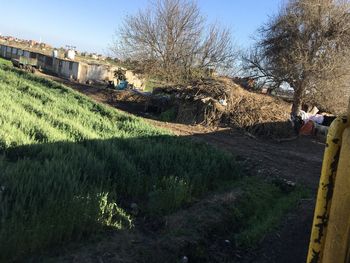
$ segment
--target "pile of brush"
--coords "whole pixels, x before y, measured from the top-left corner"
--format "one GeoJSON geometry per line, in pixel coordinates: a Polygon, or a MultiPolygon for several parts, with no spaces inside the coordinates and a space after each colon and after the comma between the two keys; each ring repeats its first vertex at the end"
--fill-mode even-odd
{"type": "Polygon", "coordinates": [[[156,88],[153,93],[155,95],[165,94],[171,98],[172,106],[177,108],[177,116],[176,121],[181,123],[190,124],[219,125],[223,125],[230,126],[241,129],[257,136],[278,137],[287,137],[293,135],[293,130],[288,120],[291,108],[290,104],[282,100],[272,96],[248,91],[229,78],[221,78],[213,80],[204,80],[194,83],[189,86],[177,86],[156,88]]]}

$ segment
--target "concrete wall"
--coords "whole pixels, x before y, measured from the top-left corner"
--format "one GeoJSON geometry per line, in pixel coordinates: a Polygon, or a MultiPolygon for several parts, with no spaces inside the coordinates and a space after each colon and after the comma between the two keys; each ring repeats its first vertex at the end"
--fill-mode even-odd
{"type": "Polygon", "coordinates": [[[5,57],[6,55],[6,46],[2,45],[0,45],[0,55],[1,57],[5,57]]]}
{"type": "Polygon", "coordinates": [[[79,62],[72,61],[59,59],[55,59],[49,56],[35,52],[28,51],[13,47],[4,45],[0,45],[0,56],[5,57],[3,58],[10,59],[14,58],[18,59],[20,55],[29,58],[37,58],[38,63],[37,66],[43,69],[52,73],[56,74],[61,77],[71,79],[78,80],[79,66],[79,62]]]}
{"type": "Polygon", "coordinates": [[[28,59],[30,56],[30,52],[26,50],[23,51],[23,56],[27,57],[28,59]]]}
{"type": "Polygon", "coordinates": [[[88,68],[86,78],[89,80],[109,80],[110,74],[109,75],[109,70],[106,66],[102,65],[96,65],[92,64],[94,65],[88,65],[88,68]]]}
{"type": "Polygon", "coordinates": [[[48,72],[52,73],[56,73],[55,70],[54,64],[54,60],[53,57],[44,55],[40,55],[39,54],[37,64],[38,62],[38,68],[43,69],[48,72]]]}
{"type": "MultiPolygon", "coordinates": [[[[11,49],[13,48],[5,45],[1,45],[1,51],[0,53],[1,57],[8,59],[10,59],[14,57],[15,55],[12,53],[15,52],[11,49]]],[[[17,50],[16,51],[17,53],[17,50]]]]}
{"type": "Polygon", "coordinates": [[[53,58],[53,68],[52,66],[54,73],[55,73],[59,76],[64,78],[78,80],[79,66],[79,62],[76,62],[67,60],[59,59],[55,58],[54,60],[53,58]]]}
{"type": "Polygon", "coordinates": [[[135,87],[140,89],[144,89],[145,88],[146,80],[143,78],[142,78],[136,74],[135,74],[131,71],[130,70],[126,70],[125,76],[127,81],[135,87]]]}
{"type": "MultiPolygon", "coordinates": [[[[96,81],[112,81],[114,78],[114,71],[118,68],[105,65],[91,64],[75,61],[63,59],[55,58],[36,52],[34,52],[5,45],[0,45],[0,56],[9,59],[15,58],[17,59],[22,56],[29,58],[37,58],[37,66],[42,69],[49,72],[64,78],[68,79],[72,79],[76,80],[80,82],[85,82],[89,80],[96,81]]],[[[129,82],[131,83],[135,82],[133,78],[129,77],[131,81],[129,82]]]]}
{"type": "Polygon", "coordinates": [[[12,57],[12,48],[8,46],[6,48],[6,58],[7,58],[11,59],[12,57]]]}
{"type": "MultiPolygon", "coordinates": [[[[119,67],[103,65],[92,64],[80,63],[79,81],[81,82],[85,82],[89,80],[96,81],[100,80],[101,81],[113,81],[115,78],[114,74],[119,68],[119,67]]],[[[122,69],[125,70],[125,74],[126,80],[137,88],[144,89],[146,81],[146,80],[135,74],[132,71],[128,70],[122,69]]]]}
{"type": "Polygon", "coordinates": [[[92,64],[80,63],[79,74],[79,81],[82,82],[91,81],[112,81],[114,77],[114,70],[116,70],[116,68],[105,65],[92,64]]]}
{"type": "Polygon", "coordinates": [[[0,45],[0,56],[4,58],[9,59],[16,58],[17,60],[20,56],[24,56],[28,58],[29,58],[31,53],[34,54],[36,53],[34,52],[32,52],[18,48],[13,47],[4,45],[0,45]]]}

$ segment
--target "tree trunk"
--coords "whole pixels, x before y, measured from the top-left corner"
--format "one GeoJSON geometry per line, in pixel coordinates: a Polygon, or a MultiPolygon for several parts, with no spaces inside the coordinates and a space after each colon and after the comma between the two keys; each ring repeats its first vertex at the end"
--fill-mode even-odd
{"type": "Polygon", "coordinates": [[[304,87],[300,85],[297,89],[295,89],[293,100],[292,108],[291,112],[291,116],[293,117],[298,116],[299,113],[301,109],[303,100],[304,88],[304,87]]]}

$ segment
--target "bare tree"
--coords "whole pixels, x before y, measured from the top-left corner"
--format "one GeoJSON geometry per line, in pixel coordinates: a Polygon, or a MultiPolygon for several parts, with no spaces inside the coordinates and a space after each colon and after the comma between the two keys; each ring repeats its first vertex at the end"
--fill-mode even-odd
{"type": "Polygon", "coordinates": [[[164,76],[167,80],[184,79],[189,79],[199,70],[204,71],[208,69],[223,69],[231,67],[237,55],[233,47],[231,34],[229,30],[220,28],[218,25],[207,26],[205,20],[201,15],[196,2],[188,0],[158,0],[148,9],[126,17],[123,24],[117,33],[117,40],[113,47],[113,49],[119,57],[126,59],[131,58],[142,62],[147,71],[164,76]]]}
{"type": "Polygon", "coordinates": [[[347,82],[349,78],[350,30],[350,7],[348,1],[326,0],[290,0],[281,11],[259,30],[261,38],[254,50],[247,59],[249,67],[257,78],[263,78],[271,84],[277,87],[284,82],[288,83],[294,90],[294,100],[292,110],[292,116],[297,115],[304,100],[322,103],[330,103],[334,106],[349,89],[347,82]]]}

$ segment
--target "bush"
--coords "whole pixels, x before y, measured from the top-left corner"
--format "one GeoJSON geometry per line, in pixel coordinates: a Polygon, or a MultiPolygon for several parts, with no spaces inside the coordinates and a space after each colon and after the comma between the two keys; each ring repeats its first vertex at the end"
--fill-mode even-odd
{"type": "Polygon", "coordinates": [[[161,121],[170,122],[176,120],[177,114],[177,109],[174,107],[171,108],[161,113],[159,118],[160,118],[161,121]]]}

